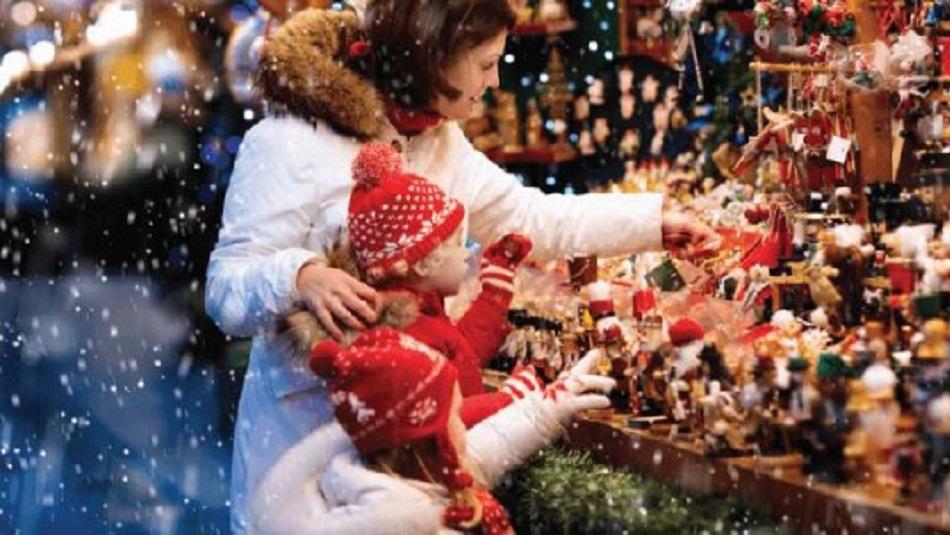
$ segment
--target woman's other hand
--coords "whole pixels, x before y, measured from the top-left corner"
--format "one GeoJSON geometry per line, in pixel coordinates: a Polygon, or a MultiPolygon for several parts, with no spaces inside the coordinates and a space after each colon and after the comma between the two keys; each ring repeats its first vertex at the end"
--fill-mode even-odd
{"type": "Polygon", "coordinates": [[[374,289],[339,269],[326,267],[316,263],[307,263],[299,270],[296,282],[297,293],[331,336],[339,342],[343,337],[343,332],[338,324],[340,322],[353,329],[364,330],[377,321],[376,307],[377,295],[374,289]]]}
{"type": "Polygon", "coordinates": [[[701,257],[715,252],[720,243],[720,237],[707,225],[699,221],[693,216],[674,210],[664,210],[661,227],[663,247],[678,257],[691,258],[701,257]]]}

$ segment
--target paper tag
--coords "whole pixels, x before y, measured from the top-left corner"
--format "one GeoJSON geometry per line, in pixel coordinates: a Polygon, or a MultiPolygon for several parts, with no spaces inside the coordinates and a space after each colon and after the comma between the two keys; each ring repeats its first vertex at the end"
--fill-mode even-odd
{"type": "Polygon", "coordinates": [[[826,159],[840,164],[844,164],[851,146],[852,140],[836,136],[833,136],[827,148],[826,159]]]}
{"type": "Polygon", "coordinates": [[[798,132],[794,132],[792,136],[792,147],[795,152],[800,152],[804,145],[805,136],[804,133],[798,132]]]}

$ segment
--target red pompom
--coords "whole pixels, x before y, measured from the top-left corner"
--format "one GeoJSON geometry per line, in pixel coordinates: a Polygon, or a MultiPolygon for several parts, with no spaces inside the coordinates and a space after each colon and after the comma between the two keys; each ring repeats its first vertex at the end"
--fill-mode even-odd
{"type": "Polygon", "coordinates": [[[402,164],[400,156],[391,145],[380,143],[368,143],[363,145],[352,164],[352,176],[358,187],[370,188],[377,185],[391,176],[401,172],[402,164]]]}
{"type": "Polygon", "coordinates": [[[370,44],[366,41],[358,40],[353,42],[349,45],[348,52],[349,57],[354,58],[360,57],[364,56],[368,54],[370,50],[370,44]]]}
{"type": "Polygon", "coordinates": [[[311,352],[309,360],[309,368],[317,375],[324,378],[329,378],[333,376],[335,372],[334,361],[336,356],[341,350],[339,344],[331,340],[326,340],[316,345],[311,352]]]}
{"type": "Polygon", "coordinates": [[[687,318],[683,318],[673,323],[669,328],[669,334],[670,340],[673,345],[678,347],[697,340],[702,340],[705,334],[703,327],[694,320],[687,318]]]}
{"type": "Polygon", "coordinates": [[[474,485],[474,478],[470,473],[460,468],[456,468],[454,469],[448,469],[445,474],[445,484],[451,491],[457,491],[469,488],[474,485]]]}

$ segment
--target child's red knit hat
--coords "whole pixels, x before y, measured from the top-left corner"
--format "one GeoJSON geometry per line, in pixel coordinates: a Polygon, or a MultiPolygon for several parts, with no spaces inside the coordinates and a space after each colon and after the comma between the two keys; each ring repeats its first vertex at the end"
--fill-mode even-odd
{"type": "Polygon", "coordinates": [[[327,380],[330,399],[337,419],[348,434],[361,454],[367,454],[396,447],[413,441],[445,434],[458,372],[441,354],[409,336],[390,328],[378,328],[362,333],[345,350],[333,341],[322,342],[313,349],[309,363],[314,372],[327,380]]]}
{"type": "Polygon", "coordinates": [[[348,221],[349,236],[360,267],[365,271],[378,270],[384,272],[401,259],[411,265],[427,256],[458,228],[464,218],[464,208],[457,200],[447,195],[436,185],[423,178],[403,171],[400,155],[389,144],[369,143],[362,147],[352,164],[353,179],[356,183],[350,198],[348,221]]]}

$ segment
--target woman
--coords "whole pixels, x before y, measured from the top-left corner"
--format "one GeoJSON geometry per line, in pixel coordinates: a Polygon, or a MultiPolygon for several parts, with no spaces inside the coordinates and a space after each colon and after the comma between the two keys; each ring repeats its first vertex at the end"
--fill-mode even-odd
{"type": "MultiPolygon", "coordinates": [[[[409,171],[429,178],[466,205],[468,235],[487,244],[512,231],[528,235],[534,243],[536,259],[592,253],[610,255],[654,248],[705,247],[713,234],[684,215],[663,210],[662,195],[563,197],[524,187],[470,145],[456,121],[466,117],[488,87],[498,86],[498,61],[515,18],[506,0],[379,0],[368,5],[362,31],[355,14],[311,10],[299,13],[281,26],[263,46],[260,78],[263,95],[276,112],[246,133],[226,197],[220,237],[209,264],[206,299],[208,312],[228,335],[255,336],[236,424],[232,492],[232,524],[238,533],[244,529],[246,498],[281,455],[300,454],[305,441],[327,457],[349,444],[334,420],[324,388],[301,361],[292,360],[273,335],[274,320],[304,302],[334,335],[340,335],[339,324],[359,329],[375,321],[373,289],[322,262],[320,254],[345,223],[351,183],[350,164],[364,141],[373,140],[394,144],[402,150],[409,171]]],[[[534,410],[516,404],[471,431],[476,437],[497,431],[495,439],[506,442],[505,434],[534,434],[536,440],[519,441],[537,448],[555,438],[558,429],[528,430],[534,418],[514,414],[534,410]]],[[[532,452],[526,446],[503,461],[514,464],[532,452]]],[[[320,472],[320,459],[308,467],[320,472]]]]}

